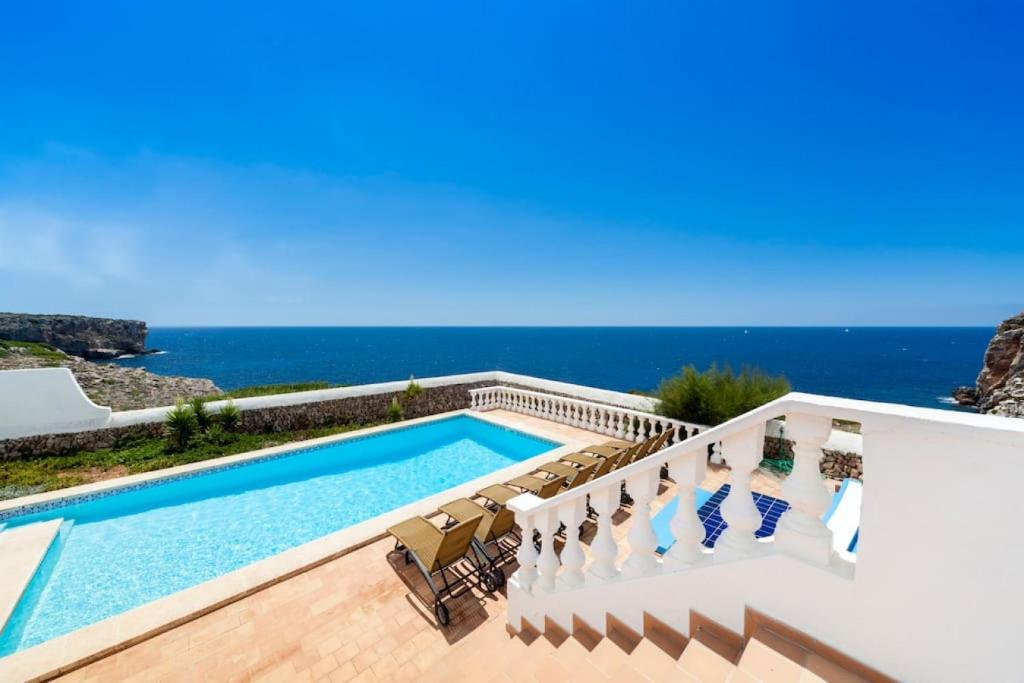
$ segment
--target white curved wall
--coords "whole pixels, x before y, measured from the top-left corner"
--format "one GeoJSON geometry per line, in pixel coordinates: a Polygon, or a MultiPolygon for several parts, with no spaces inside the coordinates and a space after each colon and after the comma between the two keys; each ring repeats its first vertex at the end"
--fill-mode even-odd
{"type": "Polygon", "coordinates": [[[106,427],[110,420],[111,408],[95,405],[83,392],[69,369],[65,368],[41,368],[0,371],[0,439],[46,434],[82,431],[106,427]]]}

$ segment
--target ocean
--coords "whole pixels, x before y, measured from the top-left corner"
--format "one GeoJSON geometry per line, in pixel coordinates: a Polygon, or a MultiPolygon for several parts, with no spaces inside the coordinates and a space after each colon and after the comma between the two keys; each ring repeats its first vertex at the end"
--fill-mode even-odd
{"type": "Polygon", "coordinates": [[[322,380],[345,385],[497,369],[622,391],[655,389],[659,381],[691,363],[702,369],[714,361],[737,368],[747,365],[786,375],[795,390],[928,407],[946,407],[953,387],[974,382],[994,328],[855,327],[847,328],[688,327],[680,328],[470,328],[360,328],[356,327],[194,328],[152,327],[147,345],[167,353],[118,360],[121,365],[145,368],[154,373],[208,378],[224,389],[260,384],[322,380]]]}

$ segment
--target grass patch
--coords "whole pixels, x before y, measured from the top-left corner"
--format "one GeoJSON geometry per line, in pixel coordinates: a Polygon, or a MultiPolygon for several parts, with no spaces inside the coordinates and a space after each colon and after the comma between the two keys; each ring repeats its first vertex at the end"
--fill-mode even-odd
{"type": "Polygon", "coordinates": [[[56,362],[65,360],[67,357],[64,353],[49,345],[41,343],[6,340],[0,339],[0,357],[12,356],[15,348],[24,349],[23,353],[43,360],[56,362]]]}
{"type": "Polygon", "coordinates": [[[259,385],[241,388],[210,396],[210,400],[218,400],[230,398],[243,398],[274,395],[279,394],[327,389],[345,385],[333,384],[322,381],[300,383],[259,385]]]}
{"type": "Polygon", "coordinates": [[[6,461],[0,471],[0,500],[32,492],[49,491],[130,474],[142,473],[283,444],[348,432],[368,427],[373,424],[347,424],[338,426],[264,434],[239,433],[230,435],[226,442],[223,435],[218,435],[216,442],[203,438],[194,439],[187,449],[180,452],[168,452],[166,440],[161,437],[129,437],[114,447],[58,456],[46,456],[6,461]]]}

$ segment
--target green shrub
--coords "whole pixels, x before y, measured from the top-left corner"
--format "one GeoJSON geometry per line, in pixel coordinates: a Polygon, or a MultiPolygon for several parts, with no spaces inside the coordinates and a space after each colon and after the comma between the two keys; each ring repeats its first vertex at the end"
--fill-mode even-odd
{"type": "Polygon", "coordinates": [[[238,428],[241,418],[240,411],[230,398],[225,406],[222,407],[218,414],[218,420],[222,429],[228,432],[233,432],[238,428]]]}
{"type": "Polygon", "coordinates": [[[167,439],[168,450],[181,452],[186,450],[190,442],[198,431],[198,424],[192,408],[179,398],[174,407],[167,412],[164,428],[167,439]]]}
{"type": "Polygon", "coordinates": [[[772,376],[754,368],[744,368],[737,376],[727,364],[722,371],[713,363],[706,372],[698,372],[693,365],[684,367],[680,374],[662,381],[656,395],[660,399],[659,412],[667,417],[710,426],[719,424],[758,407],[791,391],[789,383],[783,376],[772,376]]]}
{"type": "Polygon", "coordinates": [[[189,399],[189,405],[195,418],[196,424],[200,432],[206,432],[212,422],[212,417],[205,404],[206,398],[199,396],[189,399]]]}
{"type": "Polygon", "coordinates": [[[203,436],[203,440],[208,444],[216,446],[223,446],[234,442],[238,437],[237,435],[225,430],[220,424],[212,424],[203,436]]]}
{"type": "Polygon", "coordinates": [[[421,386],[416,382],[413,376],[410,376],[409,383],[405,391],[405,398],[410,400],[421,394],[423,390],[421,386]]]}
{"type": "Polygon", "coordinates": [[[389,422],[396,422],[404,419],[404,411],[397,397],[394,397],[387,410],[387,418],[389,422]]]}

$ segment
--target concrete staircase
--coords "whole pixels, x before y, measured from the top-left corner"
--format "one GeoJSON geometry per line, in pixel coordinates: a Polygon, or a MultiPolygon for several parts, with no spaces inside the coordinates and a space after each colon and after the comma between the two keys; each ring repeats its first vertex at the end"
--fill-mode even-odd
{"type": "Polygon", "coordinates": [[[612,615],[606,615],[605,635],[576,616],[570,633],[549,618],[537,626],[525,620],[519,633],[496,619],[457,645],[457,656],[446,658],[445,673],[436,680],[468,680],[482,676],[490,680],[529,681],[646,681],[724,683],[818,683],[822,681],[845,683],[893,680],[819,644],[815,640],[752,611],[748,611],[745,636],[735,633],[695,612],[691,613],[691,638],[646,613],[644,617],[644,633],[638,633],[612,615]]]}

